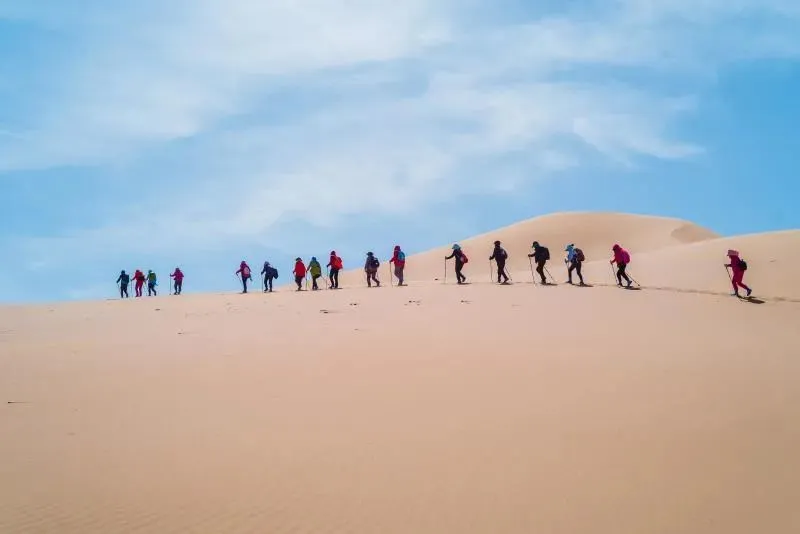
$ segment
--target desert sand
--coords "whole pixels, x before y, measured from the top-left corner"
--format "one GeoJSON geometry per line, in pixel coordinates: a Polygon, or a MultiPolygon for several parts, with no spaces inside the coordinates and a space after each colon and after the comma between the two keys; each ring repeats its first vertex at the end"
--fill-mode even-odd
{"type": "MultiPolygon", "coordinates": [[[[538,218],[460,242],[471,259],[465,270],[471,285],[442,284],[443,258],[449,246],[408,258],[408,287],[387,287],[388,265],[381,267],[385,287],[367,290],[359,272],[347,272],[340,291],[208,294],[0,308],[0,533],[405,533],[779,534],[800,532],[800,332],[799,231],[725,238],[685,221],[632,215],[575,213],[538,218]],[[722,266],[726,249],[736,247],[751,266],[745,279],[755,290],[752,302],[733,298],[722,266]],[[632,251],[631,273],[644,287],[640,292],[614,288],[608,261],[614,241],[632,251]],[[559,286],[533,286],[526,255],[534,238],[551,248],[550,268],[559,286]],[[560,252],[571,241],[587,252],[586,288],[567,286],[560,252]],[[512,286],[490,285],[488,259],[494,239],[502,240],[511,257],[512,286]]],[[[344,258],[347,267],[364,264],[360,258],[344,258]]]]}

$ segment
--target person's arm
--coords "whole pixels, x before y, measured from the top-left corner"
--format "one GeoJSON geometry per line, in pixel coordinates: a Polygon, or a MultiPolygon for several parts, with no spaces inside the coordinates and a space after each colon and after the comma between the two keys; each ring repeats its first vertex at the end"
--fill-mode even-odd
{"type": "Polygon", "coordinates": [[[446,261],[447,260],[451,259],[455,257],[455,250],[453,253],[448,256],[445,257],[446,261]]]}

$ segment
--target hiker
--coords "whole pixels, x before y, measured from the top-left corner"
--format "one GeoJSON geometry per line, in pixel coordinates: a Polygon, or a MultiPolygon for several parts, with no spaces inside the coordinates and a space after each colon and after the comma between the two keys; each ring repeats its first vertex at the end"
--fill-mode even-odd
{"type": "Polygon", "coordinates": [[[380,282],[377,277],[377,273],[380,265],[378,258],[374,256],[373,252],[368,252],[367,255],[364,267],[364,270],[367,276],[367,281],[368,287],[372,287],[372,280],[376,283],[377,287],[380,287],[380,282]]]}
{"type": "Polygon", "coordinates": [[[317,281],[322,275],[322,268],[319,262],[316,257],[312,256],[311,260],[308,265],[308,271],[311,275],[312,279],[312,290],[317,290],[319,289],[317,281]]]}
{"type": "Polygon", "coordinates": [[[533,259],[536,264],[536,271],[540,277],[542,285],[547,285],[547,280],[544,273],[545,265],[550,258],[549,249],[541,245],[537,240],[532,243],[533,254],[528,254],[528,257],[533,259]]]}
{"type": "Polygon", "coordinates": [[[148,296],[157,296],[156,286],[157,284],[157,279],[156,275],[152,270],[148,270],[147,280],[148,286],[148,296]]]}
{"type": "Polygon", "coordinates": [[[122,270],[116,282],[118,285],[119,283],[120,298],[129,298],[128,287],[130,280],[130,276],[123,270],[122,270]]]}
{"type": "Polygon", "coordinates": [[[272,266],[268,261],[265,261],[261,272],[262,276],[263,274],[264,286],[263,292],[273,292],[273,280],[278,278],[278,273],[277,269],[272,266]]]}
{"type": "Polygon", "coordinates": [[[184,276],[182,272],[179,267],[176,267],[174,272],[169,276],[174,279],[174,295],[180,295],[182,290],[182,283],[184,276]]]}
{"type": "Polygon", "coordinates": [[[572,276],[572,272],[575,271],[578,276],[580,281],[579,285],[584,286],[585,284],[581,273],[582,263],[586,260],[583,252],[580,248],[576,248],[573,244],[568,244],[566,248],[567,255],[564,262],[568,264],[568,283],[573,285],[572,276]]]}
{"type": "Polygon", "coordinates": [[[610,261],[611,264],[616,263],[617,267],[616,277],[618,282],[618,286],[623,287],[622,280],[624,278],[627,283],[627,288],[632,287],[632,281],[626,273],[627,266],[630,262],[630,254],[618,244],[615,244],[612,249],[614,256],[610,261]]]}
{"type": "Polygon", "coordinates": [[[398,286],[403,286],[404,284],[405,253],[401,249],[400,245],[396,245],[394,248],[393,257],[389,260],[389,264],[394,263],[394,274],[398,279],[398,286]]]}
{"type": "Polygon", "coordinates": [[[295,282],[297,285],[297,291],[302,291],[302,283],[306,276],[306,272],[307,270],[301,258],[297,257],[295,261],[295,266],[293,272],[295,276],[295,282]]]}
{"type": "Polygon", "coordinates": [[[451,255],[445,257],[445,260],[455,259],[455,271],[457,279],[457,283],[460,285],[466,282],[466,277],[462,273],[463,266],[468,262],[468,259],[462,250],[459,244],[455,244],[451,247],[453,251],[451,255]]]}
{"type": "Polygon", "coordinates": [[[509,254],[501,247],[501,241],[495,241],[492,255],[489,259],[491,263],[492,259],[496,262],[497,270],[498,283],[507,284],[509,279],[505,271],[505,264],[509,254]],[[501,276],[503,280],[501,281],[501,276]]]}
{"type": "Polygon", "coordinates": [[[325,266],[330,269],[329,273],[330,285],[330,289],[338,289],[339,287],[338,276],[339,272],[343,267],[343,263],[341,258],[337,255],[335,251],[331,251],[329,263],[325,266]]]}
{"type": "Polygon", "coordinates": [[[144,282],[145,278],[144,274],[137,268],[134,274],[135,288],[135,297],[142,297],[143,287],[144,282]]]}
{"type": "Polygon", "coordinates": [[[241,282],[243,286],[243,289],[242,293],[247,293],[247,281],[252,279],[251,270],[247,263],[242,259],[239,269],[234,273],[237,275],[241,275],[241,282]]]}
{"type": "Polygon", "coordinates": [[[724,266],[731,269],[732,273],[731,278],[731,282],[733,286],[733,295],[739,297],[739,289],[740,287],[746,290],[746,296],[749,297],[753,290],[743,283],[743,279],[744,273],[747,269],[747,263],[740,258],[738,250],[728,250],[727,255],[730,261],[731,262],[724,266]]]}

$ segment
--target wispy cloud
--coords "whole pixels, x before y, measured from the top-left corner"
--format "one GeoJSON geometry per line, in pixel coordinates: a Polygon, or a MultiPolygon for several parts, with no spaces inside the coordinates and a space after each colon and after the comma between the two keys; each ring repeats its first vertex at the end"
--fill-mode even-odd
{"type": "Polygon", "coordinates": [[[25,242],[26,251],[85,258],[134,242],[141,253],[268,237],[275,243],[292,237],[274,231],[293,216],[316,225],[330,225],[351,214],[403,212],[458,192],[513,190],[514,184],[604,160],[632,166],[643,158],[680,159],[702,154],[702,143],[675,134],[677,122],[699,104],[693,94],[719,67],[742,58],[799,54],[795,33],[800,12],[794,0],[624,0],[577,3],[546,9],[512,23],[498,16],[504,2],[438,0],[270,1],[185,0],[166,3],[149,0],[135,3],[88,2],[86,9],[65,9],[63,3],[6,2],[0,12],[61,32],[76,52],[49,68],[49,85],[32,96],[39,112],[0,135],[0,171],[87,165],[137,169],[143,188],[163,186],[180,193],[180,202],[122,206],[116,219],[25,242]],[[489,179],[481,170],[514,158],[525,160],[526,172],[500,170],[489,179]],[[747,24],[750,15],[768,22],[758,27],[747,24]]]}

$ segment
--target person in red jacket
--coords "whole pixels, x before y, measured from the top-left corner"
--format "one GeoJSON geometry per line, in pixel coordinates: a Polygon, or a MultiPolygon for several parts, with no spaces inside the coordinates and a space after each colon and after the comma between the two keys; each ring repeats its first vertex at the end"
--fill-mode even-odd
{"type": "Polygon", "coordinates": [[[627,287],[630,288],[632,284],[631,280],[625,272],[628,264],[630,263],[630,254],[618,244],[615,244],[612,249],[614,256],[610,261],[611,264],[617,263],[617,269],[616,276],[618,281],[618,285],[622,288],[622,279],[624,278],[627,283],[627,287]]]}
{"type": "Polygon", "coordinates": [[[184,276],[182,272],[179,267],[176,267],[174,272],[169,276],[174,279],[174,290],[173,295],[180,295],[182,290],[182,283],[184,276]]]}
{"type": "Polygon", "coordinates": [[[338,275],[340,270],[343,268],[343,263],[341,258],[337,255],[335,251],[331,251],[330,256],[329,262],[326,266],[329,270],[330,289],[338,289],[339,287],[338,275]]]}
{"type": "Polygon", "coordinates": [[[145,280],[145,276],[141,270],[137,269],[134,274],[135,288],[135,297],[142,297],[143,287],[145,280]]]}
{"type": "Polygon", "coordinates": [[[398,286],[403,286],[404,284],[405,253],[401,249],[400,245],[395,245],[393,253],[393,257],[389,261],[390,264],[393,263],[395,267],[394,268],[394,274],[398,279],[398,286]]]}
{"type": "Polygon", "coordinates": [[[241,280],[243,287],[243,293],[247,293],[247,284],[248,280],[252,280],[251,270],[247,263],[243,259],[240,264],[240,268],[234,273],[241,276],[241,280]]]}
{"type": "Polygon", "coordinates": [[[296,261],[295,266],[293,272],[295,276],[295,281],[297,285],[297,291],[302,291],[302,283],[306,276],[306,272],[307,270],[301,258],[297,257],[295,261],[296,261]]]}
{"type": "Polygon", "coordinates": [[[733,294],[738,297],[740,287],[746,290],[746,296],[750,296],[753,290],[743,283],[743,278],[746,268],[746,264],[740,257],[738,251],[732,250],[728,250],[727,255],[730,261],[725,267],[730,268],[732,273],[731,278],[731,282],[733,286],[733,294]]]}

